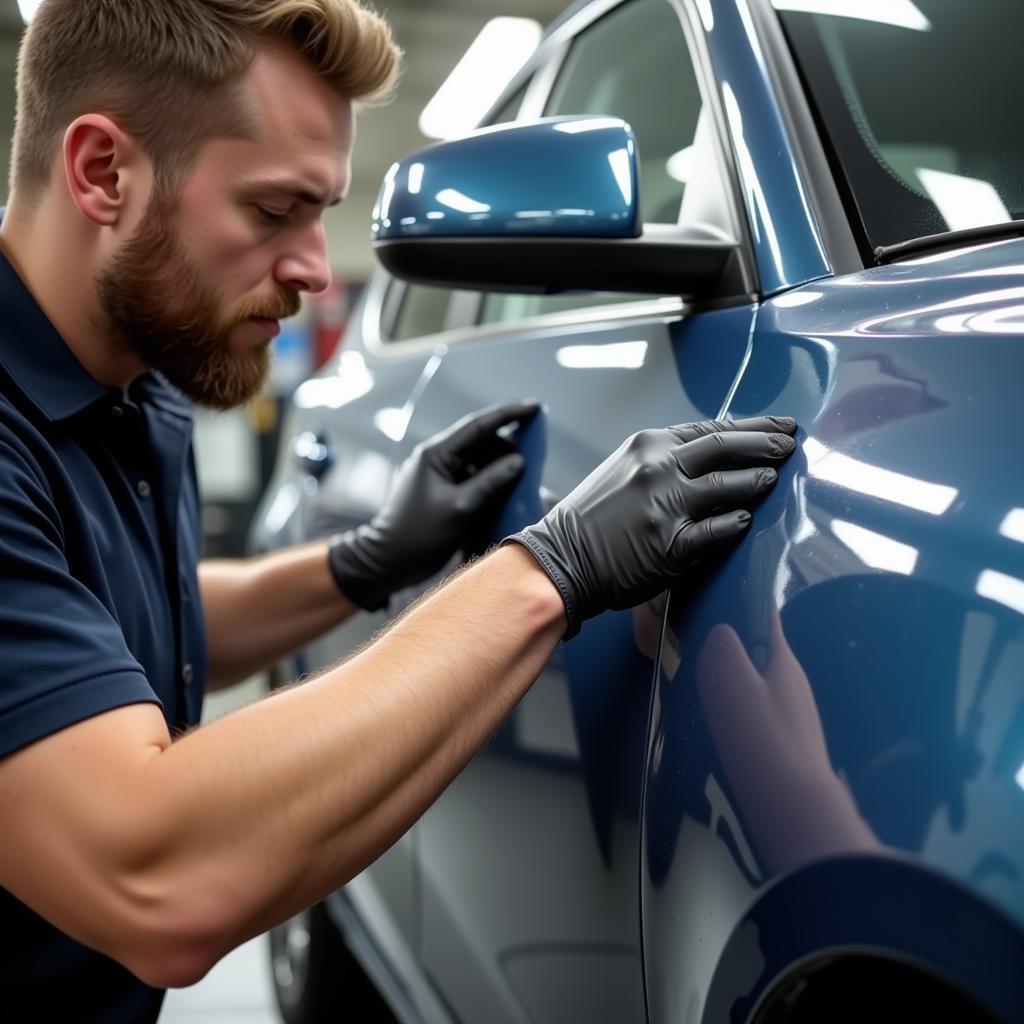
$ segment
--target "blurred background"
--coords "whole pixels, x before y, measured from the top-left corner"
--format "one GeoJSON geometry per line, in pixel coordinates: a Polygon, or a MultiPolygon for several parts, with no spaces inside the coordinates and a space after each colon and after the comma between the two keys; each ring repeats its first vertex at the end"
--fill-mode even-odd
{"type": "MultiPolygon", "coordinates": [[[[203,496],[207,555],[217,558],[243,554],[250,520],[269,476],[276,451],[281,413],[297,385],[327,360],[342,335],[350,312],[374,267],[369,237],[372,208],[386,170],[398,158],[443,137],[454,137],[472,129],[508,80],[534,49],[543,28],[568,4],[566,0],[391,0],[374,5],[388,18],[407,57],[397,98],[389,107],[363,114],[359,120],[351,192],[345,203],[324,215],[335,282],[328,294],[308,300],[301,316],[287,324],[276,344],[275,370],[269,394],[250,408],[218,415],[197,412],[196,445],[203,496]]],[[[0,0],[0,195],[6,202],[10,147],[15,107],[16,58],[20,37],[40,0],[0,0]]]]}
{"type": "MultiPolygon", "coordinates": [[[[397,98],[389,107],[361,115],[354,154],[352,188],[347,201],[324,215],[335,282],[328,293],[307,301],[300,316],[287,323],[276,345],[274,373],[268,393],[249,408],[220,414],[197,410],[195,443],[204,503],[205,548],[208,558],[244,555],[250,521],[272,471],[282,416],[296,387],[328,359],[341,338],[352,309],[374,268],[370,236],[371,214],[383,176],[396,159],[440,139],[469,132],[497,98],[501,88],[533,52],[545,26],[569,4],[566,0],[392,0],[375,6],[389,19],[407,59],[397,98]]],[[[160,1024],[276,1024],[280,1020],[273,999],[266,939],[260,938],[229,955],[199,986],[169,994],[160,1024]]],[[[38,0],[0,0],[0,203],[5,203],[15,108],[16,59],[21,33],[39,5],[38,0]]],[[[208,721],[266,693],[266,681],[259,678],[207,701],[204,719],[208,721]]]]}

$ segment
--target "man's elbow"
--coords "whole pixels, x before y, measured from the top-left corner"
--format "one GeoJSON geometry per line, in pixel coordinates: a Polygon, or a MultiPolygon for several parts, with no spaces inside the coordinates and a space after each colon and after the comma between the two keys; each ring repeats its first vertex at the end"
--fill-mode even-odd
{"type": "Polygon", "coordinates": [[[175,894],[171,892],[165,900],[138,902],[125,907],[104,942],[104,951],[146,984],[161,989],[187,987],[201,980],[238,942],[232,940],[239,928],[230,907],[224,905],[223,896],[203,899],[196,895],[196,890],[185,885],[175,894]]]}

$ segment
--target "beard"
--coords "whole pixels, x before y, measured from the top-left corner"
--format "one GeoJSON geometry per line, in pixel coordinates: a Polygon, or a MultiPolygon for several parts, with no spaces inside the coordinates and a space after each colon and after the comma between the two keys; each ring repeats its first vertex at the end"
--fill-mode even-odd
{"type": "Polygon", "coordinates": [[[220,297],[185,252],[175,224],[176,204],[171,196],[155,193],[134,236],[124,244],[97,278],[97,293],[105,328],[114,340],[136,354],[151,369],[159,372],[184,395],[198,405],[220,411],[242,406],[261,394],[269,376],[271,356],[270,344],[233,349],[230,338],[235,329],[252,317],[279,320],[298,314],[301,303],[298,293],[289,290],[269,299],[247,301],[226,316],[221,311],[220,297]]]}

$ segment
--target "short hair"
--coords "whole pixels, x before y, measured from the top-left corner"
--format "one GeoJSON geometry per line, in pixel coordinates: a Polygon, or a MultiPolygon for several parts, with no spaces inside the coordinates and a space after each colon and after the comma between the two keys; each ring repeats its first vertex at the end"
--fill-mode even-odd
{"type": "Polygon", "coordinates": [[[260,43],[283,41],[306,59],[313,70],[341,95],[367,106],[387,101],[395,87],[402,55],[384,18],[356,0],[44,0],[22,42],[18,60],[17,101],[11,179],[20,199],[33,204],[43,195],[64,130],[79,116],[91,112],[108,114],[139,141],[153,162],[158,181],[169,185],[186,175],[207,139],[252,132],[251,120],[233,88],[252,64],[260,43]]]}

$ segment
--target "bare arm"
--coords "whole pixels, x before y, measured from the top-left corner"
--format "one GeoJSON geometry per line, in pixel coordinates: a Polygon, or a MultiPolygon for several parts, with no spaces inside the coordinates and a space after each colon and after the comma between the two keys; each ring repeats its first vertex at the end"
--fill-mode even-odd
{"type": "Polygon", "coordinates": [[[328,568],[326,543],[315,543],[248,561],[208,561],[200,565],[199,574],[208,638],[208,687],[215,690],[230,686],[267,667],[349,618],[358,608],[340,593],[328,568]]]}
{"type": "Polygon", "coordinates": [[[502,721],[534,680],[566,628],[563,600],[530,554],[512,545],[476,564],[414,609],[363,654],[310,683],[282,692],[171,743],[161,713],[152,704],[127,707],[76,725],[0,762],[0,817],[6,836],[0,847],[0,884],[69,934],[117,959],[150,984],[169,986],[192,983],[229,950],[340,886],[386,849],[431,803],[502,721]]]}

